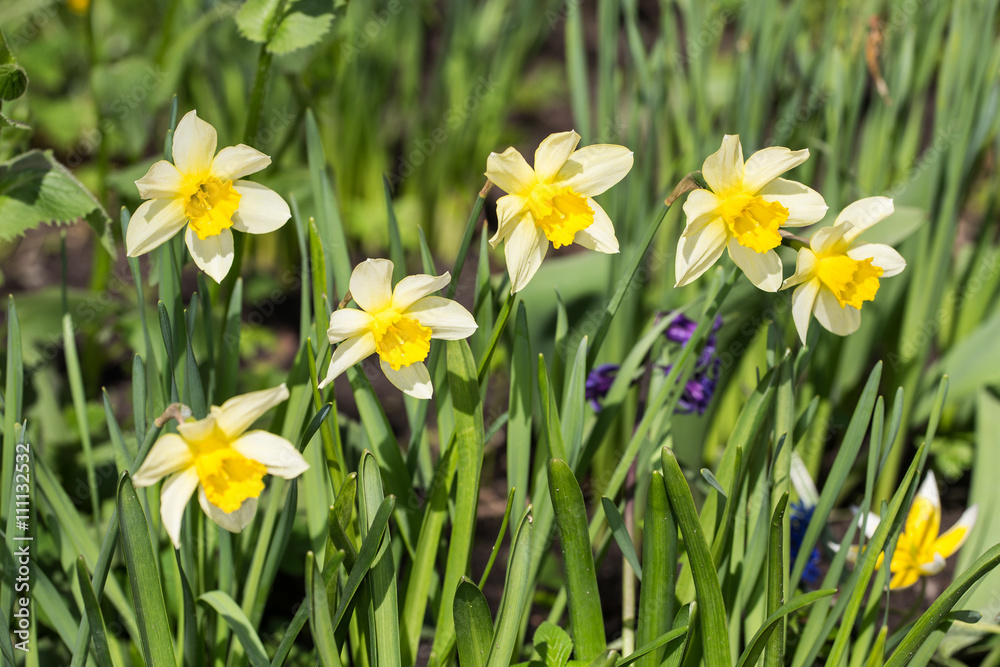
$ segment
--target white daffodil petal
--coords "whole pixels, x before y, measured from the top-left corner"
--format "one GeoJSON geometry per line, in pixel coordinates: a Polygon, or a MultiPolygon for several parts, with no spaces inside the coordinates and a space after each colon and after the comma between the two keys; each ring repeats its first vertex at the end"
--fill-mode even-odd
{"type": "Polygon", "coordinates": [[[624,146],[608,144],[599,144],[585,147],[572,153],[556,174],[554,180],[558,184],[571,188],[576,192],[587,197],[593,197],[601,194],[619,182],[629,173],[634,161],[633,152],[624,146]]]}
{"type": "Polygon", "coordinates": [[[168,240],[178,233],[187,222],[183,201],[178,199],[155,199],[142,203],[131,216],[126,233],[126,247],[128,256],[135,257],[150,251],[168,240]]]}
{"type": "Polygon", "coordinates": [[[845,336],[855,332],[860,326],[861,314],[859,310],[849,305],[842,308],[833,293],[829,289],[821,288],[814,305],[814,313],[818,322],[825,328],[835,334],[845,336]]]}
{"type": "Polygon", "coordinates": [[[540,181],[549,182],[553,180],[575,149],[582,137],[574,131],[567,131],[549,135],[540,143],[535,152],[534,161],[534,172],[540,181]]]}
{"type": "Polygon", "coordinates": [[[717,218],[712,222],[705,226],[698,232],[680,237],[675,262],[675,286],[681,286],[689,284],[699,277],[713,265],[718,260],[726,246],[728,235],[725,224],[721,218],[717,218]]]}
{"type": "Polygon", "coordinates": [[[359,309],[349,308],[342,308],[332,313],[327,333],[330,344],[338,343],[348,338],[362,335],[368,331],[374,318],[368,313],[359,309]]]}
{"type": "Polygon", "coordinates": [[[793,320],[801,341],[806,344],[808,329],[816,299],[821,287],[819,279],[814,279],[799,285],[792,294],[792,310],[793,320]]]}
{"type": "Polygon", "coordinates": [[[808,248],[800,248],[797,255],[795,272],[781,284],[783,290],[810,280],[815,277],[816,266],[818,259],[815,253],[808,248]]]}
{"type": "Polygon", "coordinates": [[[810,238],[810,247],[815,253],[820,254],[832,251],[842,252],[846,251],[848,244],[845,240],[845,236],[851,226],[848,224],[825,227],[815,231],[810,238]]]}
{"type": "Polygon", "coordinates": [[[197,116],[196,111],[191,110],[178,123],[173,135],[172,144],[173,161],[178,170],[186,176],[206,176],[210,173],[217,144],[217,134],[214,127],[197,116]]]}
{"type": "Polygon", "coordinates": [[[270,233],[282,227],[292,216],[288,205],[283,198],[271,189],[259,184],[248,181],[236,181],[232,186],[241,197],[237,211],[232,216],[233,228],[241,232],[257,234],[270,233]]]}
{"type": "Polygon", "coordinates": [[[261,430],[246,432],[231,443],[231,447],[237,452],[243,456],[266,466],[268,473],[286,479],[291,479],[300,475],[308,469],[309,465],[301,454],[291,442],[277,435],[261,430]]]}
{"type": "Polygon", "coordinates": [[[216,422],[214,417],[210,414],[204,419],[193,421],[188,421],[177,424],[176,428],[181,437],[190,442],[198,442],[212,436],[216,429],[216,422]]]}
{"type": "Polygon", "coordinates": [[[231,230],[227,228],[221,230],[219,234],[200,239],[190,226],[186,229],[185,240],[189,251],[197,266],[217,282],[221,283],[228,273],[234,260],[234,243],[231,230]]]}
{"type": "Polygon", "coordinates": [[[619,252],[619,245],[612,222],[607,214],[599,204],[590,197],[586,200],[594,213],[594,222],[586,228],[577,232],[574,238],[574,243],[589,249],[608,254],[614,254],[619,252]]]}
{"type": "Polygon", "coordinates": [[[689,192],[682,207],[687,220],[683,234],[688,235],[697,231],[713,221],[719,218],[717,211],[719,204],[718,196],[706,189],[697,189],[689,192]]]}
{"type": "Polygon", "coordinates": [[[511,284],[511,293],[515,293],[523,289],[530,281],[541,264],[548,249],[548,240],[542,230],[538,229],[535,225],[522,224],[517,226],[507,239],[505,243],[504,253],[511,284]]]}
{"type": "Polygon", "coordinates": [[[509,194],[526,195],[538,180],[535,173],[516,149],[510,147],[502,153],[492,153],[488,156],[486,175],[488,179],[509,194]]]}
{"type": "Polygon", "coordinates": [[[822,196],[814,190],[800,183],[780,178],[776,178],[759,190],[758,194],[767,202],[778,202],[788,210],[789,217],[782,225],[786,227],[796,227],[812,224],[822,219],[826,214],[828,208],[822,196]]]}
{"type": "Polygon", "coordinates": [[[428,296],[417,301],[405,312],[406,316],[415,318],[421,325],[432,329],[432,338],[447,340],[460,340],[469,337],[478,327],[472,314],[460,304],[452,300],[434,296],[428,296]]]}
{"type": "Polygon", "coordinates": [[[262,170],[271,164],[271,158],[260,151],[244,144],[224,148],[214,157],[211,167],[212,175],[222,180],[235,180],[262,170]]]}
{"type": "Polygon", "coordinates": [[[754,153],[746,162],[743,173],[743,186],[750,194],[758,194],[760,190],[782,174],[804,162],[809,156],[808,149],[793,151],[784,147],[768,147],[754,153]]]}
{"type": "Polygon", "coordinates": [[[739,244],[735,238],[730,238],[728,242],[728,248],[730,256],[753,284],[763,291],[775,292],[780,289],[782,281],[782,263],[776,252],[772,250],[760,253],[739,244]]]}
{"type": "Polygon", "coordinates": [[[867,514],[859,514],[857,517],[857,525],[864,533],[867,539],[871,539],[874,535],[880,525],[881,519],[879,515],[869,511],[867,514]]]}
{"type": "Polygon", "coordinates": [[[845,241],[850,244],[854,242],[861,233],[875,224],[883,220],[894,212],[893,199],[881,196],[863,198],[853,203],[843,209],[836,219],[835,226],[850,223],[851,226],[845,234],[845,241]]]}
{"type": "Polygon", "coordinates": [[[389,381],[395,386],[406,394],[418,399],[430,399],[433,394],[433,388],[429,372],[423,362],[418,362],[402,367],[398,370],[393,370],[385,361],[380,361],[381,368],[389,381]]]}
{"type": "Polygon", "coordinates": [[[494,248],[511,234],[517,225],[521,223],[528,214],[528,202],[525,198],[518,195],[505,195],[497,200],[498,229],[494,235],[489,241],[490,245],[494,248]]]}
{"type": "Polygon", "coordinates": [[[346,339],[337,347],[332,356],[325,379],[319,383],[319,388],[323,388],[329,384],[337,377],[350,367],[368,357],[376,351],[376,345],[374,335],[369,332],[363,335],[346,339]]]}
{"type": "Polygon", "coordinates": [[[940,498],[935,475],[933,470],[928,470],[925,478],[914,497],[914,501],[920,500],[929,504],[930,509],[940,515],[941,509],[940,498]]]}
{"type": "Polygon", "coordinates": [[[352,298],[362,309],[371,313],[378,313],[389,308],[392,301],[392,281],[393,263],[386,259],[368,259],[356,266],[351,275],[349,286],[352,298]]]}
{"type": "Polygon", "coordinates": [[[175,548],[180,549],[180,530],[185,508],[191,496],[198,487],[199,483],[199,477],[195,468],[191,467],[184,471],[174,474],[165,481],[161,489],[160,506],[160,512],[163,525],[175,548]]]}
{"type": "Polygon", "coordinates": [[[252,392],[231,398],[221,406],[212,408],[211,412],[218,426],[230,439],[235,438],[244,432],[257,420],[274,407],[287,400],[290,394],[286,386],[284,382],[276,387],[264,390],[252,392]]]}
{"type": "Polygon", "coordinates": [[[396,285],[392,297],[392,308],[402,312],[422,298],[432,294],[447,286],[451,281],[451,276],[448,271],[438,276],[419,274],[405,277],[396,285]]]}
{"type": "Polygon", "coordinates": [[[235,512],[227,513],[214,505],[209,501],[203,488],[199,488],[199,502],[204,512],[210,519],[222,528],[232,533],[239,533],[251,523],[256,513],[258,501],[256,497],[247,498],[235,512]]]}
{"type": "Polygon", "coordinates": [[[189,467],[194,462],[188,443],[180,436],[169,432],[159,437],[152,447],[139,469],[132,477],[133,485],[138,488],[150,486],[154,484],[164,477],[189,467]]]}
{"type": "Polygon", "coordinates": [[[848,250],[847,255],[852,259],[861,261],[871,258],[874,266],[880,267],[883,271],[882,277],[889,277],[897,275],[905,269],[906,263],[903,257],[893,248],[884,244],[859,244],[848,250]]]}
{"type": "Polygon", "coordinates": [[[941,572],[944,568],[946,564],[945,558],[940,553],[934,553],[932,561],[928,563],[922,563],[918,565],[921,574],[927,576],[932,576],[941,572]]]}
{"type": "Polygon", "coordinates": [[[725,135],[720,149],[706,159],[703,165],[702,173],[706,182],[718,196],[742,187],[744,168],[742,148],[738,135],[725,135]]]}
{"type": "Polygon", "coordinates": [[[184,178],[174,165],[165,160],[160,160],[152,165],[146,174],[135,182],[141,199],[166,198],[177,198],[183,188],[184,178]]]}

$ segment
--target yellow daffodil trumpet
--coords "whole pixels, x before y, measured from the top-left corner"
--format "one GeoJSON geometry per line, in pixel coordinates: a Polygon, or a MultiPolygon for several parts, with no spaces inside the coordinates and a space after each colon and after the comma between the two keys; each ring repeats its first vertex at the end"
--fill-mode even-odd
{"type": "Polygon", "coordinates": [[[231,532],[239,532],[248,525],[255,515],[258,498],[264,488],[263,478],[267,473],[289,480],[303,473],[310,466],[290,441],[262,430],[246,431],[263,414],[289,397],[288,388],[283,384],[275,388],[234,397],[219,407],[212,406],[207,417],[178,424],[176,433],[164,434],[156,441],[142,465],[132,479],[136,487],[148,487],[167,477],[161,489],[161,516],[164,527],[176,548],[180,549],[180,530],[185,507],[193,493],[197,490],[201,507],[207,516],[221,527],[231,532]]]}
{"type": "Polygon", "coordinates": [[[339,344],[332,357],[326,377],[319,385],[322,389],[350,367],[375,353],[379,355],[381,368],[390,382],[406,394],[422,399],[429,399],[433,393],[431,378],[424,362],[429,353],[431,339],[456,340],[468,338],[478,327],[471,313],[455,301],[431,295],[450,283],[451,278],[449,272],[439,276],[415,275],[404,278],[392,289],[393,262],[383,259],[369,259],[355,267],[350,280],[350,295],[359,308],[340,308],[332,314],[328,331],[330,344],[339,344]]]}
{"type": "Polygon", "coordinates": [[[197,266],[219,283],[228,273],[235,257],[232,230],[255,234],[269,233],[281,227],[291,216],[290,209],[282,197],[263,185],[239,179],[269,166],[270,157],[246,145],[227,147],[216,153],[217,134],[215,129],[192,110],[181,119],[174,133],[172,146],[173,164],[165,160],[154,163],[145,176],[135,182],[141,197],[148,200],[135,210],[127,227],[126,244],[128,256],[139,256],[161,245],[186,226],[185,242],[197,266]]]}
{"type": "Polygon", "coordinates": [[[744,162],[742,149],[738,135],[725,135],[721,149],[705,160],[701,174],[710,189],[696,189],[689,193],[683,207],[687,220],[679,242],[675,262],[676,286],[688,285],[706,272],[727,249],[732,260],[759,289],[776,292],[782,283],[782,262],[775,250],[781,243],[780,229],[808,225],[822,219],[828,209],[823,197],[807,186],[778,176],[802,163],[810,156],[808,150],[793,151],[783,147],[768,147],[757,152],[744,162]]]}
{"type": "Polygon", "coordinates": [[[801,248],[798,253],[795,273],[784,282],[782,289],[797,286],[792,295],[792,309],[793,319],[801,340],[805,343],[810,319],[813,314],[822,326],[833,333],[843,336],[853,333],[860,326],[861,310],[864,301],[873,301],[880,286],[880,279],[900,274],[906,266],[905,261],[897,251],[885,244],[869,243],[857,243],[862,232],[890,215],[894,211],[892,200],[885,197],[870,197],[853,203],[842,211],[833,225],[816,231],[810,240],[808,248],[801,248]]]}
{"type": "Polygon", "coordinates": [[[593,199],[623,179],[632,167],[633,157],[631,150],[619,145],[601,144],[576,149],[581,137],[574,130],[550,135],[536,149],[533,167],[529,166],[521,154],[511,146],[502,153],[491,153],[487,162],[486,177],[508,193],[497,201],[499,228],[489,242],[494,248],[502,241],[513,294],[524,288],[541,265],[550,244],[556,249],[573,243],[603,253],[618,253],[619,246],[611,220],[601,206],[593,199]]]}

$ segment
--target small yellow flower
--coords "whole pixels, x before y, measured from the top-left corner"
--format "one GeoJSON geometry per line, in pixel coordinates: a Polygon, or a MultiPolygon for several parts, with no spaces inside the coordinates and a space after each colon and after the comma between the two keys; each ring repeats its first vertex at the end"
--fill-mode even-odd
{"type": "Polygon", "coordinates": [[[679,241],[675,264],[676,286],[688,285],[714,265],[726,248],[734,262],[759,289],[774,292],[780,288],[782,277],[782,263],[775,250],[781,243],[780,228],[809,225],[821,219],[828,210],[824,200],[816,191],[799,183],[779,178],[781,174],[803,163],[809,156],[808,150],[793,151],[783,147],[769,147],[754,153],[745,163],[738,135],[725,135],[721,149],[705,160],[701,173],[711,190],[697,189],[689,194],[683,208],[688,221],[679,241]]]}
{"type": "MultiPolygon", "coordinates": [[[[969,507],[950,530],[940,535],[941,511],[939,494],[933,472],[929,471],[914,500],[908,514],[903,531],[898,540],[890,562],[890,589],[906,588],[917,582],[921,576],[933,576],[945,568],[945,560],[958,551],[967,539],[976,522],[978,510],[976,505],[969,507]]],[[[869,512],[865,527],[867,536],[872,537],[879,524],[880,518],[869,512]]],[[[848,554],[849,560],[857,560],[857,547],[853,547],[848,554]]],[[[880,568],[883,563],[883,555],[879,554],[876,566],[880,568]]]]}
{"type": "Polygon", "coordinates": [[[295,447],[286,439],[261,430],[245,432],[260,416],[289,397],[288,388],[283,384],[275,388],[234,397],[220,407],[212,406],[206,419],[178,424],[176,434],[164,434],[156,441],[142,465],[132,479],[136,487],[150,486],[169,475],[161,490],[161,519],[176,549],[180,547],[180,529],[184,510],[192,494],[198,489],[200,505],[209,518],[229,532],[239,532],[250,523],[256,511],[258,497],[264,488],[263,477],[267,473],[291,480],[310,467],[295,447]]]}
{"type": "Polygon", "coordinates": [[[349,368],[374,353],[379,355],[381,368],[389,380],[406,394],[422,399],[429,399],[433,393],[431,379],[424,362],[429,352],[431,339],[456,340],[467,338],[478,328],[474,318],[463,306],[451,300],[431,295],[450,283],[451,278],[449,272],[439,276],[415,275],[404,278],[392,289],[393,262],[383,259],[369,259],[355,267],[350,280],[350,294],[360,309],[342,308],[332,314],[327,335],[331,344],[339,344],[332,357],[326,377],[319,386],[324,387],[349,368]]]}
{"type": "Polygon", "coordinates": [[[893,213],[893,201],[885,197],[872,197],[857,201],[845,208],[837,218],[834,225],[819,230],[810,238],[810,247],[799,249],[795,273],[784,282],[783,289],[798,285],[792,296],[793,318],[801,340],[805,342],[811,315],[814,314],[822,326],[833,333],[844,336],[856,331],[860,325],[860,311],[864,301],[872,301],[880,286],[880,279],[896,275],[903,271],[906,265],[905,261],[895,249],[883,244],[855,243],[862,232],[893,213]]]}
{"type": "Polygon", "coordinates": [[[81,15],[86,13],[90,5],[90,0],[67,0],[67,5],[73,12],[81,15]]]}
{"type": "Polygon", "coordinates": [[[572,131],[549,135],[536,149],[533,169],[528,165],[521,154],[512,147],[499,154],[491,153],[488,159],[486,177],[508,193],[497,201],[499,228],[489,243],[495,248],[501,241],[505,242],[504,252],[511,283],[511,293],[516,293],[525,287],[538,269],[551,243],[555,249],[574,243],[603,253],[618,253],[619,246],[611,220],[593,198],[625,178],[633,163],[633,153],[623,146],[606,144],[594,145],[575,150],[581,136],[572,131]]]}
{"type": "Polygon", "coordinates": [[[145,176],[136,182],[141,198],[150,200],[140,205],[132,216],[127,229],[126,244],[128,256],[139,256],[163,244],[186,226],[185,242],[196,264],[218,283],[228,274],[234,258],[233,228],[244,233],[263,234],[279,229],[291,216],[287,203],[272,190],[256,183],[237,179],[261,170],[270,164],[270,157],[246,145],[227,147],[216,153],[217,133],[211,125],[198,118],[195,111],[190,111],[179,122],[173,136],[173,164],[165,160],[154,163],[145,176]]]}

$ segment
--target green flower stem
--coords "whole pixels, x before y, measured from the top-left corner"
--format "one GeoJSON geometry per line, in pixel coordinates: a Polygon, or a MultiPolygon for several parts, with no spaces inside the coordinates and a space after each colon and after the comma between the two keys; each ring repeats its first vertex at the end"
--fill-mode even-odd
{"type": "Polygon", "coordinates": [[[478,381],[481,386],[485,378],[488,367],[504,329],[516,298],[516,293],[509,293],[495,322],[488,346],[483,356],[480,361],[478,371],[478,381]]]}
{"type": "Polygon", "coordinates": [[[463,269],[469,247],[487,196],[493,185],[488,179],[480,192],[474,205],[466,226],[464,234],[456,259],[452,273],[452,277],[447,294],[447,298],[453,299],[457,289],[459,278],[463,269]]]}

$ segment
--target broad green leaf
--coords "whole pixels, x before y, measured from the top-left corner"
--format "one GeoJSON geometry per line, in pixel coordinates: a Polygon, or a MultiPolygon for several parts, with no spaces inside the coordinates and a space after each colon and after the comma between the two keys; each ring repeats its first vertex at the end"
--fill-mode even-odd
{"type": "Polygon", "coordinates": [[[573,650],[573,643],[566,631],[549,621],[545,621],[536,630],[532,641],[535,651],[539,654],[546,667],[564,667],[568,662],[573,650]]]}
{"type": "Polygon", "coordinates": [[[0,65],[0,100],[8,101],[16,99],[25,93],[29,81],[23,68],[16,64],[4,63],[0,65]]]}
{"type": "Polygon", "coordinates": [[[269,663],[266,652],[261,641],[252,625],[242,610],[230,596],[222,591],[216,590],[202,594],[198,600],[212,607],[227,624],[239,640],[250,663],[255,667],[268,667],[269,663]]]}
{"type": "Polygon", "coordinates": [[[175,665],[171,627],[167,615],[153,548],[150,542],[148,525],[144,512],[137,496],[129,474],[124,473],[118,485],[117,503],[122,549],[135,608],[143,655],[147,665],[175,665]]]}
{"type": "Polygon", "coordinates": [[[485,667],[494,631],[492,619],[487,601],[481,590],[470,580],[463,578],[456,591],[454,607],[454,617],[457,649],[460,664],[469,667],[485,667]]]}
{"type": "Polygon", "coordinates": [[[662,461],[665,486],[670,505],[681,531],[689,556],[697,598],[701,635],[707,667],[729,667],[732,663],[725,607],[715,565],[701,526],[690,489],[672,451],[665,446],[662,451],[662,461]]]}
{"type": "Polygon", "coordinates": [[[317,44],[330,29],[334,19],[330,0],[294,0],[281,19],[273,35],[267,45],[267,50],[277,55],[282,55],[317,44]]]}
{"type": "Polygon", "coordinates": [[[572,470],[566,462],[554,457],[548,464],[549,490],[559,533],[569,606],[570,628],[574,639],[575,657],[580,660],[591,660],[606,648],[605,630],[599,590],[589,536],[587,515],[583,494],[572,470]]]}
{"type": "MultiPolygon", "coordinates": [[[[101,237],[110,224],[110,219],[104,211],[100,203],[73,175],[67,168],[57,162],[50,152],[33,150],[0,164],[0,241],[13,239],[41,224],[66,225],[84,218],[101,237]]],[[[105,244],[105,248],[113,255],[114,248],[105,244]]]]}
{"type": "Polygon", "coordinates": [[[235,17],[236,23],[240,33],[246,38],[255,42],[262,43],[267,40],[269,28],[277,13],[282,0],[248,0],[240,8],[235,17]]]}

